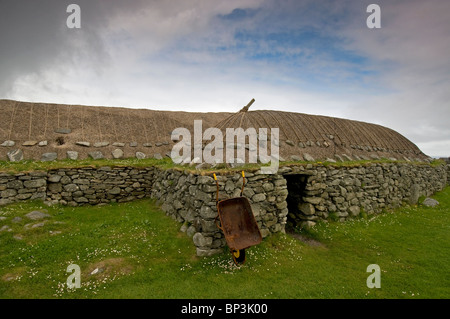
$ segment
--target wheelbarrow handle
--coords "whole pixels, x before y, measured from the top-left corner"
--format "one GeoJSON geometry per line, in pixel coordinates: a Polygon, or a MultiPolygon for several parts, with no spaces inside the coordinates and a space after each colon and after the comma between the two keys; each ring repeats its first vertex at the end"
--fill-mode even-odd
{"type": "Polygon", "coordinates": [[[244,171],[242,171],[243,183],[241,190],[240,196],[242,197],[244,189],[245,183],[245,175],[244,171]]]}

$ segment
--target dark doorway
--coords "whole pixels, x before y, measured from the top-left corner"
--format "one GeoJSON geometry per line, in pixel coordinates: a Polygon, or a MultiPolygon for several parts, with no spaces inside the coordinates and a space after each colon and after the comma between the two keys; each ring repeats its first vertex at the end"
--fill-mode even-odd
{"type": "Polygon", "coordinates": [[[301,218],[302,214],[300,213],[299,206],[303,202],[303,198],[305,190],[307,183],[308,175],[292,174],[294,175],[283,175],[287,182],[288,195],[286,199],[289,213],[287,217],[286,230],[288,231],[293,230],[298,227],[303,220],[301,218]]]}

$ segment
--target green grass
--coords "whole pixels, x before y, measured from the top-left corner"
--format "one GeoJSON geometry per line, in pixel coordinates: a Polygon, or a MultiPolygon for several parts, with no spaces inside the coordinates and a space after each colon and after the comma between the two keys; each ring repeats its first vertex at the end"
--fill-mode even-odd
{"type": "MultiPolygon", "coordinates": [[[[97,168],[107,166],[115,167],[128,166],[139,168],[155,166],[165,169],[176,168],[176,169],[194,172],[196,171],[195,167],[176,164],[169,158],[166,157],[160,160],[152,158],[144,159],[131,158],[123,159],[103,159],[95,160],[91,159],[75,160],[69,160],[69,159],[45,162],[39,161],[25,160],[17,162],[4,161],[0,161],[0,172],[12,173],[35,171],[47,171],[52,169],[71,168],[93,167],[97,168]]],[[[334,163],[323,161],[325,162],[288,161],[280,162],[280,166],[284,166],[301,165],[305,166],[309,164],[315,166],[352,167],[357,167],[367,165],[374,163],[408,163],[405,161],[393,161],[388,159],[339,162],[334,163]]],[[[241,170],[252,171],[256,171],[263,166],[268,166],[271,164],[265,164],[247,163],[238,167],[232,168],[225,164],[219,164],[217,167],[204,169],[201,171],[210,172],[216,172],[220,174],[234,173],[241,170]]],[[[407,162],[414,165],[424,165],[439,166],[446,163],[441,160],[435,160],[431,163],[413,162],[407,162]]]]}
{"type": "Polygon", "coordinates": [[[260,245],[247,249],[247,263],[240,267],[234,265],[228,252],[211,257],[197,258],[192,240],[178,230],[182,226],[167,216],[150,200],[96,207],[47,207],[39,203],[14,204],[0,209],[0,215],[7,219],[0,221],[0,226],[9,225],[13,231],[0,232],[0,298],[450,298],[450,187],[434,196],[441,204],[437,207],[410,206],[375,216],[362,217],[343,223],[336,222],[322,223],[301,235],[316,239],[321,245],[309,245],[286,233],[268,237],[260,245]],[[24,227],[31,222],[23,215],[35,209],[46,209],[51,216],[41,228],[24,227]],[[65,269],[72,263],[79,264],[81,271],[81,289],[68,289],[65,282],[70,274],[65,269]],[[366,280],[369,275],[366,271],[368,264],[378,264],[381,269],[381,288],[367,289],[366,280]],[[89,275],[96,268],[105,269],[101,273],[89,275]],[[10,221],[16,216],[23,217],[17,224],[10,221]]]}

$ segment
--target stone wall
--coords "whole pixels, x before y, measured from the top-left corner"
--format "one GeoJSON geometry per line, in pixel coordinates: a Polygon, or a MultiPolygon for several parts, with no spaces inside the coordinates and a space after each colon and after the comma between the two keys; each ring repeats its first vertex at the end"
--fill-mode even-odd
{"type": "Polygon", "coordinates": [[[428,196],[443,189],[447,183],[447,168],[443,165],[439,166],[402,164],[393,163],[373,164],[350,167],[332,167],[307,165],[281,168],[278,172],[285,175],[296,174],[299,181],[302,176],[305,180],[304,191],[300,194],[289,194],[288,202],[291,204],[289,208],[288,223],[292,226],[311,227],[319,220],[335,219],[341,221],[364,214],[370,215],[381,212],[385,209],[396,208],[404,203],[416,205],[420,196],[428,196]]]}
{"type": "Polygon", "coordinates": [[[19,201],[32,200],[45,200],[47,187],[47,172],[31,172],[29,173],[18,173],[13,175],[5,173],[0,173],[0,206],[19,201]]]}
{"type": "MultiPolygon", "coordinates": [[[[428,196],[444,188],[448,181],[448,171],[450,165],[433,166],[425,164],[389,163],[372,163],[350,167],[342,166],[327,166],[319,163],[280,167],[278,174],[268,175],[260,174],[259,171],[246,172],[246,183],[243,194],[250,202],[256,220],[264,237],[277,232],[284,232],[286,226],[312,227],[317,221],[332,219],[343,221],[361,214],[372,214],[407,203],[415,204],[422,195],[428,196]]],[[[216,226],[214,220],[217,215],[216,202],[216,185],[210,172],[195,171],[196,173],[174,169],[119,167],[107,167],[97,168],[88,167],[13,174],[0,173],[0,205],[21,201],[39,199],[50,203],[74,206],[115,202],[125,202],[148,197],[157,198],[166,214],[180,222],[181,230],[193,238],[199,256],[209,255],[221,251],[226,244],[222,233],[216,226]]],[[[242,178],[240,172],[219,175],[220,199],[239,196],[242,185],[242,178]]]]}
{"type": "Polygon", "coordinates": [[[47,187],[46,200],[64,205],[77,206],[81,204],[90,204],[92,205],[104,203],[119,202],[126,202],[147,197],[151,194],[154,168],[112,167],[102,167],[97,169],[89,168],[50,170],[47,175],[47,187]]]}
{"type": "MultiPolygon", "coordinates": [[[[216,200],[216,185],[212,176],[205,176],[173,170],[168,170],[155,175],[152,197],[160,199],[162,203],[162,209],[168,214],[183,224],[181,230],[192,236],[199,256],[209,255],[221,251],[226,244],[222,233],[215,224],[215,219],[217,215],[216,200]]],[[[250,173],[246,173],[246,184],[242,195],[249,199],[254,216],[264,238],[272,233],[283,231],[288,213],[286,199],[288,193],[285,180],[282,175],[266,175],[250,173]]],[[[240,172],[232,175],[218,176],[219,184],[219,200],[240,196],[243,180],[240,172]]]]}
{"type": "Polygon", "coordinates": [[[447,164],[447,184],[450,185],[450,164],[447,164]]]}

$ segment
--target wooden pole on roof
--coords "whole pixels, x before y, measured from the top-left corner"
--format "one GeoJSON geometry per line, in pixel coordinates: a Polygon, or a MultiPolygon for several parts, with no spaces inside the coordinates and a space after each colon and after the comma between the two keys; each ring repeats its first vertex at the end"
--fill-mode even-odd
{"type": "Polygon", "coordinates": [[[255,99],[252,99],[246,106],[242,108],[239,112],[247,112],[249,108],[255,101],[255,99]]]}

